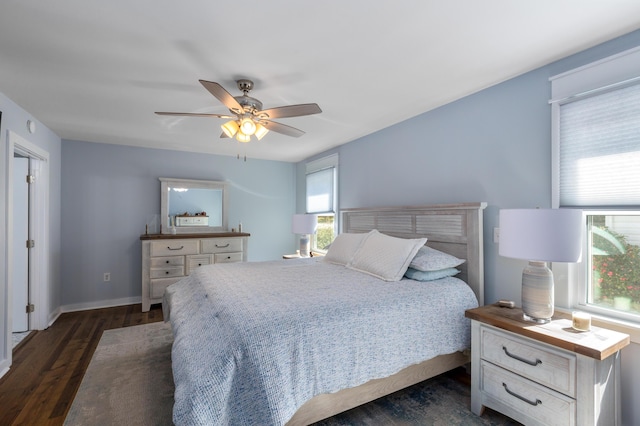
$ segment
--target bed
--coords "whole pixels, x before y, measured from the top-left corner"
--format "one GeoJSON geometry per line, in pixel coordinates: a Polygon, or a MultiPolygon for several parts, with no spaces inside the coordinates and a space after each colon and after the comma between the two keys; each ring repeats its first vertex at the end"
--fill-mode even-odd
{"type": "Polygon", "coordinates": [[[349,209],[342,211],[342,236],[340,242],[363,239],[348,266],[342,263],[338,246],[330,248],[327,259],[318,258],[214,265],[200,268],[180,282],[168,287],[162,307],[175,332],[172,358],[175,386],[174,423],[179,424],[256,424],[297,425],[310,424],[465,364],[469,361],[470,329],[463,310],[483,304],[482,213],[486,203],[466,203],[417,207],[349,209]],[[376,271],[392,257],[384,247],[413,247],[397,257],[413,258],[411,266],[424,250],[425,237],[427,246],[463,260],[457,275],[429,281],[417,281],[376,271]]]}

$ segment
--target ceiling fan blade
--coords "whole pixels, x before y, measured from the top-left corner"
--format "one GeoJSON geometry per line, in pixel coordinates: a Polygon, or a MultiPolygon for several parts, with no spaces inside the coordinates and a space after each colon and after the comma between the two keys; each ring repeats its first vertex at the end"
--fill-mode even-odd
{"type": "Polygon", "coordinates": [[[260,111],[256,113],[257,117],[270,119],[275,118],[282,118],[303,116],[320,113],[323,112],[318,105],[314,103],[309,103],[307,104],[292,105],[286,106],[278,107],[260,111]]]}
{"type": "Polygon", "coordinates": [[[230,119],[235,119],[236,117],[228,115],[218,114],[195,113],[168,112],[156,112],[154,113],[158,115],[179,116],[202,117],[210,117],[230,119]]]}
{"type": "Polygon", "coordinates": [[[295,137],[299,137],[305,134],[305,132],[296,128],[290,126],[275,122],[267,120],[261,120],[260,122],[263,126],[269,130],[289,136],[295,137]]]}
{"type": "Polygon", "coordinates": [[[198,80],[207,90],[230,110],[239,114],[242,114],[244,111],[243,107],[239,104],[235,98],[218,83],[204,80],[198,80]]]}

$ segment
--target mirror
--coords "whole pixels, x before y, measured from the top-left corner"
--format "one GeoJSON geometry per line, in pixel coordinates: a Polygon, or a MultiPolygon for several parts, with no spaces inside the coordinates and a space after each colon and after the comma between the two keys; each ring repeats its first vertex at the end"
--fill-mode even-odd
{"type": "Polygon", "coordinates": [[[227,232],[227,216],[228,198],[226,182],[165,178],[158,178],[161,182],[161,204],[162,234],[170,234],[227,232]]]}

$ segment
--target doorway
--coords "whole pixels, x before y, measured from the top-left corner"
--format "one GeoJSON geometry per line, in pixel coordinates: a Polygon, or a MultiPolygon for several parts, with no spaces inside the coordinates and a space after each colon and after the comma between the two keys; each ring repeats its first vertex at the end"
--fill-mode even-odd
{"type": "MultiPolygon", "coordinates": [[[[13,320],[12,333],[23,333],[29,331],[29,250],[28,246],[29,234],[29,184],[26,177],[30,175],[30,158],[14,152],[13,167],[13,249],[12,282],[10,283],[12,294],[13,312],[12,316],[13,320]]],[[[16,341],[14,338],[14,346],[16,341]]]]}
{"type": "MultiPolygon", "coordinates": [[[[34,241],[34,247],[29,249],[28,276],[29,280],[28,295],[29,305],[33,305],[34,309],[29,315],[27,327],[31,330],[43,330],[47,328],[51,320],[50,316],[52,311],[49,290],[50,282],[49,259],[50,254],[49,245],[50,218],[49,205],[49,153],[43,149],[10,130],[7,130],[6,173],[7,186],[6,211],[6,241],[4,241],[6,253],[6,265],[5,280],[7,287],[4,291],[7,295],[1,308],[5,315],[0,346],[0,376],[6,372],[11,364],[13,346],[12,341],[14,314],[13,293],[14,259],[14,208],[14,164],[22,157],[29,159],[29,174],[34,176],[36,183],[30,184],[28,220],[29,226],[28,239],[34,241]]],[[[26,305],[19,310],[26,310],[26,305]]]]}

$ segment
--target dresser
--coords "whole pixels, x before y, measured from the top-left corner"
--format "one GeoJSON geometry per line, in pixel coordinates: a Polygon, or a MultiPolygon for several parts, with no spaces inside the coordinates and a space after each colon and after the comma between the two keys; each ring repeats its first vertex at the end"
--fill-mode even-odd
{"type": "Polygon", "coordinates": [[[480,416],[487,406],[527,425],[580,425],[620,425],[620,350],[631,342],[628,335],[593,326],[589,332],[578,332],[571,328],[571,315],[556,312],[551,322],[546,324],[537,324],[523,320],[521,309],[502,308],[496,305],[489,305],[469,310],[465,314],[472,320],[472,336],[471,411],[480,416]]]}
{"type": "Polygon", "coordinates": [[[170,285],[189,275],[191,271],[198,267],[215,263],[242,262],[247,260],[247,245],[250,234],[246,233],[233,232],[231,233],[210,233],[180,234],[176,235],[168,234],[144,234],[139,237],[142,243],[142,312],[149,311],[151,304],[161,303],[165,289],[170,285]]]}

